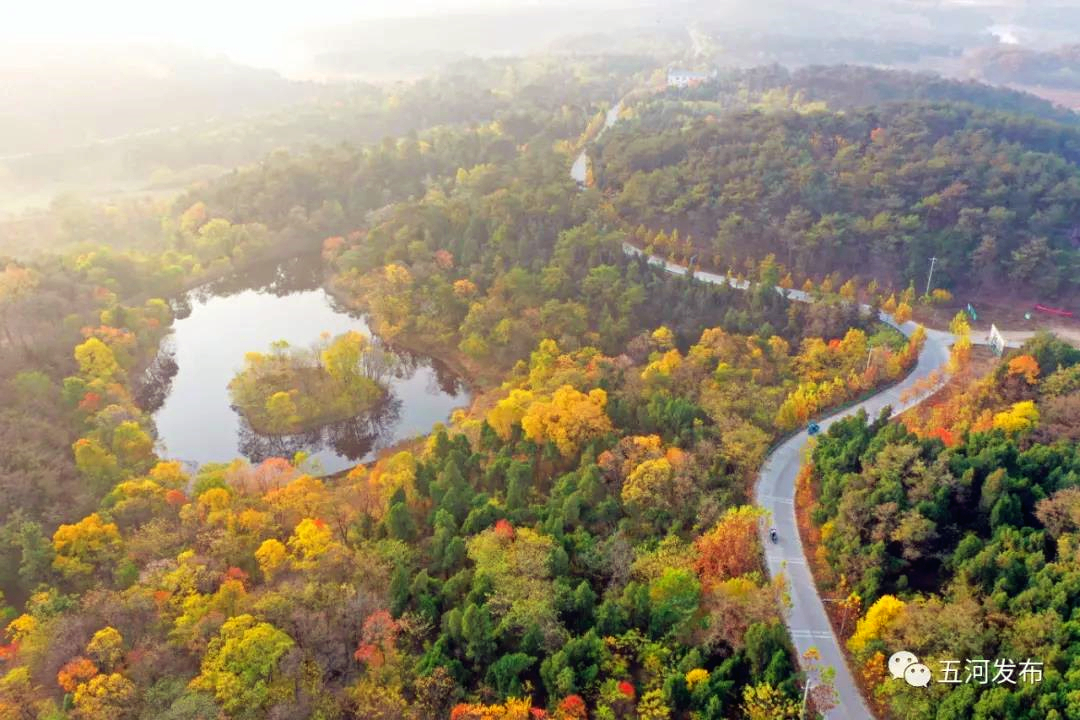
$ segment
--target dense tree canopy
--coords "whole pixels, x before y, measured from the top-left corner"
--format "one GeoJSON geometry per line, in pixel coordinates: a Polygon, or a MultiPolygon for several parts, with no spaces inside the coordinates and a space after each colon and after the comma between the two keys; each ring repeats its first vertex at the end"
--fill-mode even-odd
{"type": "Polygon", "coordinates": [[[867,611],[854,627],[848,644],[878,705],[899,716],[917,718],[1000,717],[1021,718],[1069,717],[1077,648],[1070,638],[1077,572],[1074,548],[1080,461],[1076,443],[1067,439],[1076,432],[1077,415],[1055,415],[1055,432],[1042,433],[1039,408],[1055,408],[1075,400],[1076,388],[1061,393],[1060,383],[1080,365],[1079,353],[1056,340],[1044,337],[1034,340],[984,378],[965,379],[930,407],[895,424],[858,417],[835,424],[813,451],[813,481],[818,501],[812,516],[820,531],[819,557],[823,563],[824,582],[851,589],[867,611]],[[1010,659],[1017,663],[1032,660],[1044,663],[1041,683],[1018,681],[1015,687],[986,682],[955,686],[934,684],[930,693],[878,675],[884,659],[900,647],[914,653],[940,677],[942,661],[958,659],[961,679],[969,668],[964,659],[1010,659]]]}
{"type": "Polygon", "coordinates": [[[269,354],[249,352],[244,359],[244,367],[229,384],[230,397],[247,421],[259,431],[280,434],[303,431],[369,411],[385,394],[384,378],[393,370],[391,358],[359,332],[352,331],[333,338],[326,337],[309,350],[292,348],[285,342],[275,343],[269,354]]]}
{"type": "MultiPolygon", "coordinates": [[[[946,93],[917,95],[935,100],[857,104],[843,88],[865,88],[858,78],[839,75],[821,97],[838,100],[839,108],[790,91],[785,78],[750,78],[761,101],[725,100],[737,89],[724,83],[704,86],[685,100],[678,94],[641,100],[625,111],[628,117],[601,140],[594,156],[596,177],[626,224],[688,235],[701,258],[712,258],[721,270],[770,252],[799,274],[821,276],[837,271],[871,277],[903,287],[912,279],[925,277],[927,258],[937,256],[936,276],[942,284],[970,289],[1002,283],[1047,297],[1076,294],[1080,245],[1075,199],[1080,182],[1080,127],[1002,111],[1003,104],[984,103],[994,109],[958,102],[946,93]]],[[[821,81],[805,83],[811,93],[821,81]]]]}
{"type": "MultiPolygon", "coordinates": [[[[476,105],[443,107],[416,125],[462,120],[371,145],[276,153],[174,200],[87,212],[60,203],[53,221],[88,242],[59,256],[0,261],[0,583],[5,629],[0,651],[0,715],[21,718],[457,718],[772,718],[798,715],[801,678],[781,619],[786,587],[765,575],[749,488],[771,442],[815,416],[900,377],[917,360],[924,333],[905,338],[857,304],[867,300],[903,317],[911,312],[914,290],[887,297],[857,276],[871,273],[904,286],[927,253],[938,254],[943,279],[959,284],[968,272],[1064,294],[1076,283],[1068,227],[1074,207],[1074,128],[1007,114],[1024,104],[1013,96],[978,109],[928,87],[929,102],[861,108],[841,90],[823,98],[770,95],[767,81],[721,122],[703,89],[636,102],[596,151],[596,187],[581,190],[566,174],[573,157],[598,131],[608,102],[640,68],[634,61],[585,61],[570,78],[516,73],[514,63],[479,63],[465,93],[476,105]],[[265,261],[319,251],[336,300],[364,312],[381,340],[446,356],[478,385],[478,402],[429,434],[337,477],[318,478],[303,456],[189,468],[159,456],[151,412],[160,399],[141,380],[170,372],[167,354],[152,362],[189,288],[265,261]],[[716,261],[744,281],[744,290],[665,273],[623,249],[631,241],[700,266],[716,261]],[[806,287],[818,302],[791,303],[777,288],[806,287]],[[100,241],[123,227],[123,250],[100,241]]],[[[839,422],[813,455],[823,562],[865,608],[852,649],[871,677],[880,651],[901,631],[914,649],[939,608],[971,649],[1035,650],[1035,628],[1066,634],[1075,475],[1077,426],[1078,357],[1043,337],[954,401],[898,424],[839,422]],[[995,637],[972,630],[974,617],[996,617],[1004,607],[1023,619],[995,637]]],[[[348,397],[363,395],[378,374],[369,339],[349,335],[293,356],[283,348],[252,356],[236,390],[285,432],[332,403],[304,402],[324,381],[348,397]]],[[[406,109],[442,93],[461,99],[451,76],[401,92],[406,109]]],[[[1064,653],[1038,702],[1056,710],[1072,656],[1064,653]]],[[[903,714],[919,698],[897,693],[885,699],[903,714]]]]}

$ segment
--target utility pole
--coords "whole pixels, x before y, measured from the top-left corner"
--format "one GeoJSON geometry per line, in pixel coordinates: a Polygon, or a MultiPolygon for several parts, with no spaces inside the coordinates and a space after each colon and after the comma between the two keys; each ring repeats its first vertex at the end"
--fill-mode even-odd
{"type": "Polygon", "coordinates": [[[936,262],[936,257],[932,257],[931,262],[925,294],[929,296],[934,269],[936,262]]]}
{"type": "Polygon", "coordinates": [[[806,711],[808,695],[811,685],[809,677],[808,676],[804,686],[804,690],[799,714],[800,720],[804,720],[806,711]]]}

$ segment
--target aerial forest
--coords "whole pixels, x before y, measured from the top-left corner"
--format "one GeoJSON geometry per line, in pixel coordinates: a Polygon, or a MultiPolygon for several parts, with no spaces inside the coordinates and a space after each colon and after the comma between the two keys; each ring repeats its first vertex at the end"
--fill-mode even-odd
{"type": "MultiPolygon", "coordinates": [[[[627,101],[620,122],[598,134],[612,101],[652,81],[642,58],[586,56],[555,65],[508,59],[469,62],[390,101],[363,105],[372,133],[388,133],[411,107],[433,108],[395,137],[343,145],[336,134],[308,150],[276,151],[170,198],[111,203],[56,202],[47,217],[3,226],[0,248],[40,233],[39,252],[0,259],[0,720],[434,720],[775,720],[831,708],[830,669],[797,653],[783,622],[789,588],[766,571],[760,530],[771,521],[754,503],[753,484],[771,447],[808,424],[903,379],[917,364],[927,332],[896,327],[979,283],[1063,301],[1080,293],[1080,127],[1049,106],[1015,92],[842,68],[736,74],[686,90],[654,90],[627,101]],[[230,397],[250,425],[282,435],[363,413],[384,399],[396,347],[446,359],[474,389],[471,403],[435,427],[343,472],[325,474],[303,453],[253,463],[243,458],[193,467],[167,455],[154,425],[152,386],[176,370],[156,361],[199,287],[296,256],[317,257],[321,284],[340,306],[364,317],[373,334],[326,335],[313,347],[253,347],[237,364],[230,397]],[[731,277],[728,285],[665,272],[626,245],[731,277]],[[922,298],[913,286],[931,255],[938,259],[939,291],[922,298]],[[580,189],[567,170],[583,149],[593,158],[592,182],[580,189]],[[788,297],[801,287],[814,302],[788,297]]],[[[799,484],[820,583],[843,597],[845,644],[875,708],[901,718],[1073,718],[1076,543],[1080,533],[1080,351],[1043,335],[979,372],[966,344],[954,353],[951,384],[930,404],[899,417],[845,419],[816,440],[799,484]],[[945,626],[951,650],[1045,658],[1043,685],[1010,693],[975,687],[945,697],[887,683],[883,660],[898,643],[925,657],[940,657],[945,626]]]]}

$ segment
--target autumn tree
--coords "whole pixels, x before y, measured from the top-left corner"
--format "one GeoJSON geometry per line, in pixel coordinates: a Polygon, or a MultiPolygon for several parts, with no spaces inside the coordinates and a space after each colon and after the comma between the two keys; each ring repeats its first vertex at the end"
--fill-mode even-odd
{"type": "Polygon", "coordinates": [[[255,553],[255,558],[265,578],[269,581],[285,564],[288,558],[288,550],[282,542],[272,537],[263,541],[255,553]]]}
{"type": "Polygon", "coordinates": [[[498,705],[468,704],[455,705],[450,714],[450,720],[530,720],[537,716],[533,711],[532,704],[529,700],[522,698],[508,698],[504,704],[498,705]]]}
{"type": "Polygon", "coordinates": [[[120,462],[116,455],[94,438],[80,438],[72,446],[76,466],[95,491],[104,493],[123,477],[120,462]]]}
{"type": "Polygon", "coordinates": [[[138,690],[133,682],[119,673],[96,675],[78,686],[74,692],[73,701],[77,720],[123,720],[134,717],[137,709],[138,690]]]}
{"type": "Polygon", "coordinates": [[[74,351],[74,356],[79,365],[80,372],[87,380],[99,380],[105,382],[111,381],[121,370],[112,350],[106,344],[96,337],[91,337],[83,343],[77,346],[74,351]]]}
{"type": "Polygon", "coordinates": [[[507,396],[496,402],[495,406],[486,414],[486,421],[502,440],[508,440],[514,427],[518,425],[524,417],[534,399],[533,394],[527,390],[516,388],[510,391],[507,396]]]}
{"type": "Polygon", "coordinates": [[[10,315],[14,307],[32,292],[39,282],[39,275],[32,269],[12,263],[8,263],[0,274],[0,325],[3,329],[6,342],[9,347],[13,347],[15,342],[11,327],[10,315]]]}
{"type": "Polygon", "coordinates": [[[334,339],[321,353],[321,358],[327,372],[344,387],[353,392],[364,391],[368,377],[364,371],[364,358],[370,352],[368,339],[357,331],[350,331],[334,339]]]}
{"type": "Polygon", "coordinates": [[[758,530],[765,511],[752,506],[741,506],[727,510],[715,526],[696,541],[697,559],[694,566],[703,583],[708,587],[726,579],[740,576],[760,568],[760,557],[762,550],[758,530]]]}
{"type": "Polygon", "coordinates": [[[105,523],[99,514],[94,513],[74,524],[60,526],[53,535],[53,548],[56,555],[52,566],[66,577],[74,579],[86,579],[96,570],[111,564],[118,556],[121,546],[121,539],[118,528],[114,523],[105,523]]]}
{"type": "Polygon", "coordinates": [[[521,421],[526,437],[538,443],[553,442],[565,458],[576,454],[582,444],[611,431],[611,422],[604,410],[607,402],[607,393],[601,389],[595,389],[586,394],[569,385],[565,385],[556,390],[550,401],[533,401],[521,421]]]}
{"type": "Polygon", "coordinates": [[[387,611],[379,610],[367,617],[363,624],[360,638],[354,656],[356,660],[370,667],[378,668],[390,661],[395,651],[395,643],[400,629],[399,625],[387,611]]]}
{"type": "Polygon", "coordinates": [[[949,372],[957,373],[966,368],[969,362],[972,348],[971,329],[965,313],[958,313],[950,323],[950,331],[955,337],[950,353],[949,372]]]}
{"type": "Polygon", "coordinates": [[[1023,433],[1031,430],[1038,424],[1040,416],[1038,409],[1033,401],[1028,400],[1015,403],[1007,410],[997,413],[993,417],[993,428],[1002,430],[1008,434],[1013,435],[1023,433]]]}
{"type": "Polygon", "coordinates": [[[1010,359],[1007,368],[1007,374],[1010,376],[1016,376],[1021,378],[1029,385],[1037,385],[1040,373],[1040,368],[1036,359],[1029,354],[1023,354],[1010,359]]]}
{"type": "Polygon", "coordinates": [[[119,462],[134,473],[140,473],[149,469],[154,463],[156,459],[153,453],[153,440],[147,432],[135,421],[126,421],[121,423],[113,430],[112,439],[112,449],[119,462]]]}
{"type": "Polygon", "coordinates": [[[385,266],[382,271],[371,278],[371,296],[372,314],[376,321],[376,329],[381,337],[390,339],[408,329],[411,321],[416,315],[413,309],[413,289],[415,282],[413,275],[407,266],[394,263],[385,266]]]}
{"type": "Polygon", "coordinates": [[[98,674],[99,670],[92,661],[80,656],[73,659],[60,668],[57,677],[57,684],[66,692],[74,692],[78,686],[98,674]]]}
{"type": "Polygon", "coordinates": [[[675,344],[674,334],[667,326],[661,326],[651,333],[650,339],[653,346],[660,352],[666,352],[674,348],[675,344]]]}
{"type": "Polygon", "coordinates": [[[192,687],[212,692],[229,717],[248,719],[263,716],[267,707],[275,701],[289,698],[292,694],[291,687],[279,673],[279,664],[284,655],[294,646],[294,641],[285,633],[266,622],[260,622],[250,615],[245,614],[230,618],[222,626],[217,637],[212,640],[203,658],[200,673],[192,682],[192,687]]]}
{"type": "Polygon", "coordinates": [[[848,641],[848,647],[854,652],[860,652],[872,641],[878,639],[887,626],[902,615],[906,603],[892,595],[882,595],[867,611],[865,616],[858,621],[855,631],[848,641]]]}
{"type": "Polygon", "coordinates": [[[332,531],[326,523],[319,519],[305,518],[296,527],[288,542],[291,551],[296,564],[300,569],[313,567],[320,557],[328,551],[334,543],[332,531]]]}
{"type": "Polygon", "coordinates": [[[105,672],[115,671],[121,663],[124,653],[124,641],[122,635],[114,628],[109,625],[94,633],[86,648],[87,655],[96,662],[98,666],[105,672]]]}
{"type": "Polygon", "coordinates": [[[684,496],[680,493],[676,469],[666,457],[646,460],[633,469],[623,484],[621,495],[624,503],[637,511],[672,510],[684,496]]]}
{"type": "Polygon", "coordinates": [[[789,697],[780,690],[768,684],[761,683],[754,685],[749,685],[744,688],[742,709],[745,720],[794,720],[799,717],[800,706],[798,701],[789,697]]]}

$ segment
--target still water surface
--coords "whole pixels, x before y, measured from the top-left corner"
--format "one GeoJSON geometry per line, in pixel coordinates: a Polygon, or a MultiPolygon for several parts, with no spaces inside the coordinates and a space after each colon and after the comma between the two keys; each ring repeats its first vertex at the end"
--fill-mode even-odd
{"type": "Polygon", "coordinates": [[[305,450],[329,474],[372,459],[377,451],[396,442],[429,432],[435,423],[446,421],[453,409],[469,404],[469,396],[461,380],[435,359],[390,348],[397,355],[397,369],[389,381],[389,398],[369,413],[301,435],[271,436],[256,433],[231,406],[227,385],[241,367],[246,351],[267,351],[272,342],[283,339],[295,346],[308,347],[324,332],[336,335],[353,329],[372,336],[364,319],[349,313],[321,288],[321,262],[317,256],[262,266],[195,289],[175,305],[177,320],[139,396],[143,406],[154,411],[162,456],[198,465],[243,457],[255,463],[274,456],[288,457],[305,450]]]}

